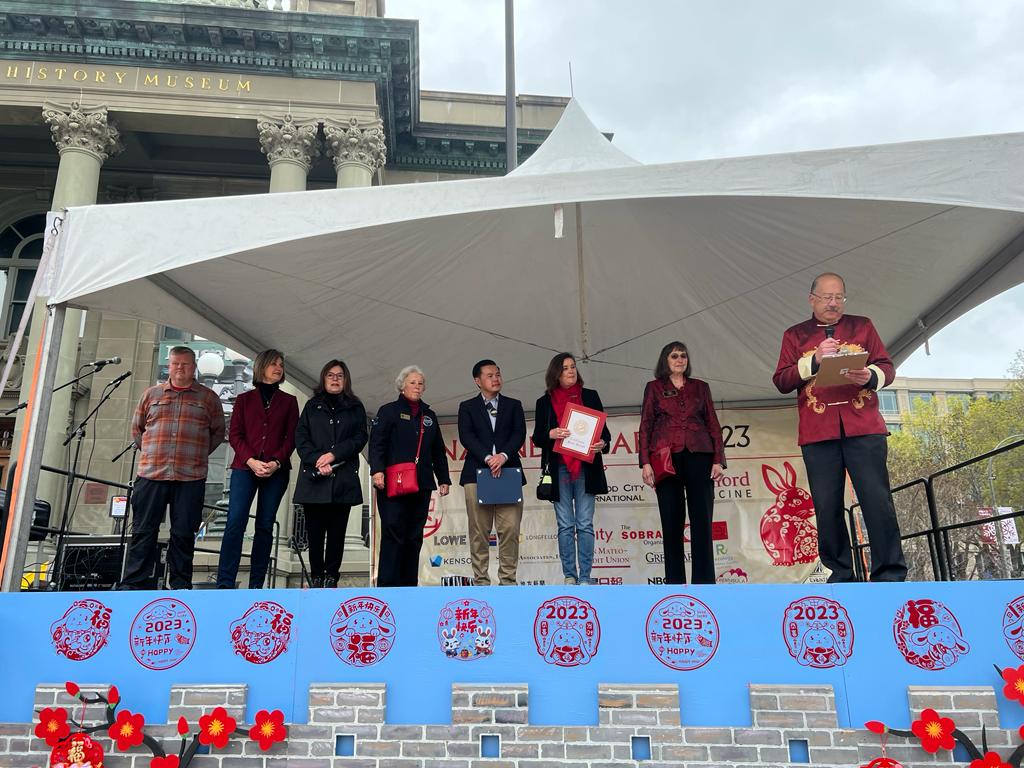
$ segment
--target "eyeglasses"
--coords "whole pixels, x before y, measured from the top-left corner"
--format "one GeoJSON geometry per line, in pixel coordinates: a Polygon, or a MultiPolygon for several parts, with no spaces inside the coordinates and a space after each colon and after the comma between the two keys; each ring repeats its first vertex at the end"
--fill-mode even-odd
{"type": "Polygon", "coordinates": [[[847,297],[842,294],[832,294],[820,295],[812,292],[811,295],[825,302],[832,302],[833,300],[839,303],[846,303],[847,297]]]}
{"type": "Polygon", "coordinates": [[[683,359],[688,358],[687,353],[681,352],[678,352],[669,354],[669,359],[683,359]]]}
{"type": "Polygon", "coordinates": [[[340,381],[344,379],[344,373],[327,373],[324,378],[334,381],[340,381]]]}

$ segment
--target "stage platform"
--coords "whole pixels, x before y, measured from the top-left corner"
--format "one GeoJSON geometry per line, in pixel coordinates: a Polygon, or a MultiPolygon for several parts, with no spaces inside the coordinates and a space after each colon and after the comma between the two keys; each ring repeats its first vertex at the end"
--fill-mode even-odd
{"type": "MultiPolygon", "coordinates": [[[[996,686],[994,666],[1017,667],[1024,656],[1024,583],[1002,582],[823,585],[771,585],[449,588],[0,594],[0,644],[5,694],[0,700],[0,722],[31,723],[37,686],[64,682],[116,684],[123,700],[153,723],[167,722],[171,686],[246,685],[248,722],[259,709],[282,709],[287,723],[308,722],[310,689],[318,684],[384,684],[386,724],[451,724],[453,684],[517,684],[528,689],[530,725],[586,726],[599,723],[598,685],[678,685],[681,725],[704,727],[750,727],[752,685],[833,686],[839,728],[859,728],[866,720],[882,720],[894,727],[909,727],[908,686],[996,686]]],[[[999,720],[1008,728],[1020,726],[1020,706],[1000,698],[999,720]]]]}

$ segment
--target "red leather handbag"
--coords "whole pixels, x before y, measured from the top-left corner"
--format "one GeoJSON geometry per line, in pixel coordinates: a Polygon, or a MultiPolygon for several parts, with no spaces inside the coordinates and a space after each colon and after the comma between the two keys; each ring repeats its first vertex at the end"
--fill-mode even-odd
{"type": "Polygon", "coordinates": [[[421,413],[419,436],[415,458],[413,462],[403,462],[385,467],[386,495],[390,498],[415,493],[419,491],[417,470],[424,431],[423,417],[421,413]]]}
{"type": "Polygon", "coordinates": [[[676,472],[672,458],[671,447],[667,446],[653,450],[649,456],[651,465],[654,473],[654,482],[656,486],[668,477],[676,475],[676,472]]]}

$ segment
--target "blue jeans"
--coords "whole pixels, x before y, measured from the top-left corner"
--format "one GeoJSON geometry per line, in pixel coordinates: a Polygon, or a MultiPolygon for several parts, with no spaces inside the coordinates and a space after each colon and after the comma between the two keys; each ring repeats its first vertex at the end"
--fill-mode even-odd
{"type": "Polygon", "coordinates": [[[558,469],[559,493],[559,501],[554,503],[558,534],[558,547],[563,573],[566,578],[574,578],[580,583],[589,583],[593,559],[595,537],[593,521],[595,509],[595,496],[586,493],[584,472],[583,468],[575,481],[571,480],[567,468],[563,465],[558,469]]]}
{"type": "Polygon", "coordinates": [[[262,589],[268,567],[273,538],[273,527],[279,505],[287,489],[289,477],[289,471],[281,468],[266,478],[257,477],[251,470],[232,469],[228,513],[219,562],[217,585],[223,588],[234,588],[240,562],[243,538],[247,525],[249,512],[253,499],[257,498],[254,535],[250,559],[249,589],[262,589]]]}

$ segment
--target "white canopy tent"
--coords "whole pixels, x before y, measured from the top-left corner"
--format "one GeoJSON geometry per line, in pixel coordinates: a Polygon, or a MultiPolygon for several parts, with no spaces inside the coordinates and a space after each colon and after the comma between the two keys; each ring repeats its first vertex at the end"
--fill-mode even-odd
{"type": "Polygon", "coordinates": [[[589,361],[584,371],[610,407],[635,405],[661,345],[677,337],[690,344],[696,373],[709,381],[716,399],[734,403],[778,398],[770,380],[783,328],[807,316],[806,294],[813,275],[829,269],[847,277],[850,313],[870,315],[897,360],[905,357],[930,333],[980,302],[1024,279],[1024,184],[1021,180],[1024,134],[648,166],[639,165],[610,145],[574,103],[542,149],[508,177],[412,185],[74,208],[69,210],[57,251],[59,265],[51,303],[114,311],[186,329],[250,353],[271,345],[286,351],[293,379],[310,386],[325,359],[341,355],[352,368],[355,385],[370,409],[393,397],[392,379],[401,366],[416,362],[427,371],[428,401],[444,415],[475,389],[468,372],[477,358],[492,357],[502,365],[508,391],[530,400],[542,391],[542,371],[555,351],[569,350],[589,361]],[[555,237],[560,215],[564,237],[555,237]]]}
{"type": "Polygon", "coordinates": [[[252,354],[269,345],[286,351],[291,380],[310,387],[325,359],[343,357],[369,410],[394,397],[393,378],[402,366],[416,362],[427,372],[427,401],[441,414],[454,414],[460,401],[475,391],[469,372],[475,360],[489,356],[501,364],[509,393],[531,403],[543,390],[543,370],[555,351],[580,355],[583,375],[610,408],[636,406],[662,344],[678,337],[690,346],[695,375],[708,381],[717,401],[739,403],[779,399],[771,381],[783,329],[808,315],[807,295],[812,277],[825,270],[846,276],[850,313],[870,315],[898,363],[932,333],[982,301],[1024,280],[1024,133],[660,165],[640,165],[611,145],[573,103],[563,119],[535,156],[507,177],[397,186],[71,208],[58,243],[50,305],[114,311],[182,328],[252,354]]]}

